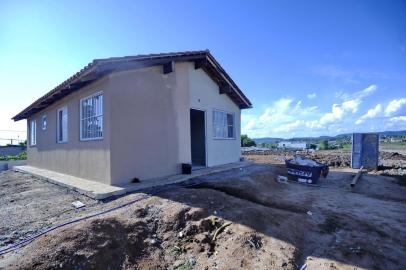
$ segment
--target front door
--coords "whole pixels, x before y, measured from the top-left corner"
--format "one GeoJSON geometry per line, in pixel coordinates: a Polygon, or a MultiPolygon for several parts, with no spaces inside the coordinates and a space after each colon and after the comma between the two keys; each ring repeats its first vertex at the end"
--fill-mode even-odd
{"type": "Polygon", "coordinates": [[[190,117],[191,139],[191,148],[192,166],[197,167],[206,166],[206,160],[205,125],[205,112],[200,110],[192,109],[190,111],[190,117]]]}

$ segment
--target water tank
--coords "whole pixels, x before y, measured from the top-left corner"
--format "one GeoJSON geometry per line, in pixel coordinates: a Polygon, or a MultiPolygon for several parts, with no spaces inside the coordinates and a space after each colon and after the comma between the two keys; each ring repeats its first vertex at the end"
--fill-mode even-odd
{"type": "Polygon", "coordinates": [[[379,151],[379,134],[375,133],[353,133],[352,138],[352,148],[351,163],[351,167],[357,169],[363,167],[366,169],[377,169],[378,165],[379,151]]]}

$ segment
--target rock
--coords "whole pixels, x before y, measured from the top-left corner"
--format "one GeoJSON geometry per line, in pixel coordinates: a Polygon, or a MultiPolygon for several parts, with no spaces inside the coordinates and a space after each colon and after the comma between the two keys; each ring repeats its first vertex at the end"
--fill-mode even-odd
{"type": "Polygon", "coordinates": [[[189,256],[187,259],[187,263],[191,266],[194,266],[196,264],[196,260],[193,256],[189,256]]]}
{"type": "Polygon", "coordinates": [[[173,270],[174,269],[178,268],[184,264],[184,260],[176,260],[172,266],[173,270]]]}

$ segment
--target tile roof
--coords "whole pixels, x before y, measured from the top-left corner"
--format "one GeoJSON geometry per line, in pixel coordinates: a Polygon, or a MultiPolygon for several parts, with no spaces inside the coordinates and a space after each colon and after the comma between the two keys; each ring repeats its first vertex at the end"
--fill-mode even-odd
{"type": "Polygon", "coordinates": [[[251,103],[231,78],[210,53],[208,50],[192,51],[176,52],[153,54],[96,59],[69,78],[41,97],[11,119],[16,121],[25,119],[49,106],[58,100],[107,75],[114,72],[122,70],[138,68],[149,66],[167,64],[172,62],[187,61],[194,61],[196,68],[203,68],[220,86],[220,92],[229,95],[231,99],[243,109],[252,107],[251,103]]]}

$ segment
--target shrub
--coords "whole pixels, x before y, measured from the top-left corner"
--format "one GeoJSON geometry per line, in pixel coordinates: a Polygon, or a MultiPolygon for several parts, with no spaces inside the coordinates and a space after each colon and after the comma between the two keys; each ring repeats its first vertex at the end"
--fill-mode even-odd
{"type": "Polygon", "coordinates": [[[12,156],[8,155],[10,156],[0,156],[0,161],[18,160],[23,160],[27,159],[27,153],[28,152],[24,151],[22,152],[18,155],[12,156]]]}
{"type": "Polygon", "coordinates": [[[255,141],[254,141],[246,135],[241,135],[241,146],[244,147],[256,146],[256,145],[255,141]]]}

